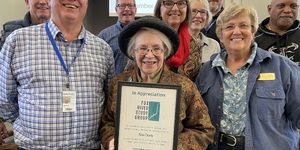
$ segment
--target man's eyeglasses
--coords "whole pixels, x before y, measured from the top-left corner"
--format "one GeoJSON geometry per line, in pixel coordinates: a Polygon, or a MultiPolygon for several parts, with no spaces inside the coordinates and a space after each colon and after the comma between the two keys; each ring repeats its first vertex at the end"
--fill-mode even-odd
{"type": "Polygon", "coordinates": [[[137,50],[136,51],[140,54],[138,55],[145,55],[150,51],[151,51],[153,55],[158,56],[162,54],[163,50],[162,48],[158,47],[148,48],[150,47],[139,47],[135,49],[137,50]]]}
{"type": "Polygon", "coordinates": [[[121,9],[125,9],[126,7],[126,6],[130,9],[134,8],[137,6],[133,3],[129,3],[127,4],[123,3],[121,4],[117,4],[116,8],[117,7],[119,7],[121,9]]]}
{"type": "Polygon", "coordinates": [[[240,27],[238,28],[244,30],[247,29],[253,25],[245,24],[247,23],[242,23],[240,24],[229,24],[224,26],[223,30],[228,31],[233,31],[236,27],[240,27]]]}
{"type": "Polygon", "coordinates": [[[163,6],[167,8],[171,8],[176,4],[179,9],[185,8],[187,5],[187,1],[180,1],[176,2],[170,1],[163,1],[163,6]]]}
{"type": "Polygon", "coordinates": [[[198,13],[199,12],[201,16],[207,16],[208,12],[207,10],[203,9],[198,9],[200,10],[196,9],[192,9],[191,11],[193,16],[194,14],[196,16],[198,13]]]}

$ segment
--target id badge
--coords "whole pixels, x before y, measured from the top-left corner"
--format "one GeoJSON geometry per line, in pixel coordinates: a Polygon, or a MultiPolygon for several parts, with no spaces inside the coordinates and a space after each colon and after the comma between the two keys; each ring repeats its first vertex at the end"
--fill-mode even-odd
{"type": "Polygon", "coordinates": [[[61,107],[62,112],[66,113],[69,112],[76,112],[76,91],[62,91],[61,107]]]}

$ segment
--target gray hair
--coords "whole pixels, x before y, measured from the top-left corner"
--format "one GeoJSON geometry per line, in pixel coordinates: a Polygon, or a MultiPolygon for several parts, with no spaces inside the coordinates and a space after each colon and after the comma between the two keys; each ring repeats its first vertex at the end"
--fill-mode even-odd
{"type": "Polygon", "coordinates": [[[255,33],[257,31],[258,27],[258,18],[256,10],[253,7],[249,6],[244,6],[234,3],[233,3],[229,5],[225,7],[225,8],[218,18],[216,22],[216,33],[219,39],[221,36],[222,26],[229,21],[234,18],[242,14],[249,16],[250,20],[251,20],[252,32],[253,33],[255,33]]]}
{"type": "MultiPolygon", "coordinates": [[[[171,43],[171,42],[167,36],[158,30],[151,28],[147,27],[143,27],[141,28],[140,28],[130,40],[128,44],[127,53],[128,55],[132,56],[134,54],[135,48],[135,44],[137,36],[141,34],[141,33],[146,31],[149,32],[153,33],[153,34],[157,35],[157,39],[158,37],[162,42],[164,47],[164,51],[165,55],[164,58],[166,58],[170,55],[172,54],[173,49],[171,43]]],[[[135,59],[131,60],[128,60],[128,62],[125,68],[125,70],[130,70],[138,67],[137,66],[135,59]]]]}
{"type": "Polygon", "coordinates": [[[196,2],[196,1],[200,2],[200,4],[204,5],[204,6],[207,11],[207,19],[205,25],[205,27],[208,27],[210,24],[212,20],[212,15],[210,11],[209,4],[207,0],[189,0],[190,5],[192,2],[196,2]]]}

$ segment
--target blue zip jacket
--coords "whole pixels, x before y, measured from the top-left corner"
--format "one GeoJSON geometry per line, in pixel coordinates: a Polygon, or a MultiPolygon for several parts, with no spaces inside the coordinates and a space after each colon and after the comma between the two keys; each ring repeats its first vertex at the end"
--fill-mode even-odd
{"type": "MultiPolygon", "coordinates": [[[[251,49],[257,51],[253,64],[249,68],[249,74],[247,82],[246,101],[247,101],[246,122],[245,121],[246,128],[244,133],[245,135],[245,150],[298,150],[297,145],[299,138],[299,134],[296,128],[300,129],[300,67],[287,58],[278,54],[272,53],[269,52],[257,47],[255,42],[251,49]],[[265,77],[259,80],[261,73],[270,73],[272,77],[274,74],[276,79],[272,80],[265,77]]],[[[223,110],[223,102],[224,96],[222,80],[223,82],[223,72],[221,68],[217,67],[212,67],[212,62],[218,53],[211,57],[211,60],[204,64],[196,79],[197,86],[208,108],[211,120],[216,129],[216,133],[214,137],[215,142],[208,147],[209,150],[217,150],[220,128],[220,122],[223,110]]]]}

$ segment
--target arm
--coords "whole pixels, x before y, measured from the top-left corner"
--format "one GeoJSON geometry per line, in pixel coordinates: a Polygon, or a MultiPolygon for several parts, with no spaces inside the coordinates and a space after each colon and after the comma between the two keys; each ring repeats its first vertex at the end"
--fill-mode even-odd
{"type": "Polygon", "coordinates": [[[287,117],[291,120],[296,127],[296,128],[300,129],[300,95],[299,91],[300,85],[300,67],[295,64],[291,62],[287,65],[291,67],[291,70],[290,75],[287,82],[285,82],[289,84],[287,84],[286,97],[286,105],[285,109],[287,117]]]}
{"type": "Polygon", "coordinates": [[[116,107],[116,92],[114,91],[117,91],[117,81],[113,79],[108,90],[108,93],[107,104],[104,110],[104,112],[101,119],[100,133],[101,141],[103,145],[105,150],[106,150],[109,148],[110,144],[109,144],[112,139],[114,138],[115,126],[116,107]]]}
{"type": "Polygon", "coordinates": [[[183,93],[181,98],[183,102],[181,102],[181,107],[180,118],[184,117],[185,115],[185,118],[183,118],[182,123],[183,128],[181,132],[179,135],[178,146],[178,150],[195,149],[201,150],[205,150],[209,144],[213,142],[214,132],[215,134],[215,129],[211,123],[207,108],[201,96],[194,83],[189,83],[187,84],[183,84],[183,93]]]}
{"type": "Polygon", "coordinates": [[[0,53],[0,96],[0,116],[3,116],[5,120],[6,120],[13,123],[18,116],[18,101],[17,99],[18,95],[17,86],[17,82],[14,77],[12,68],[13,68],[12,60],[14,56],[15,40],[13,36],[9,36],[6,40],[5,44],[4,44],[0,53]]]}

